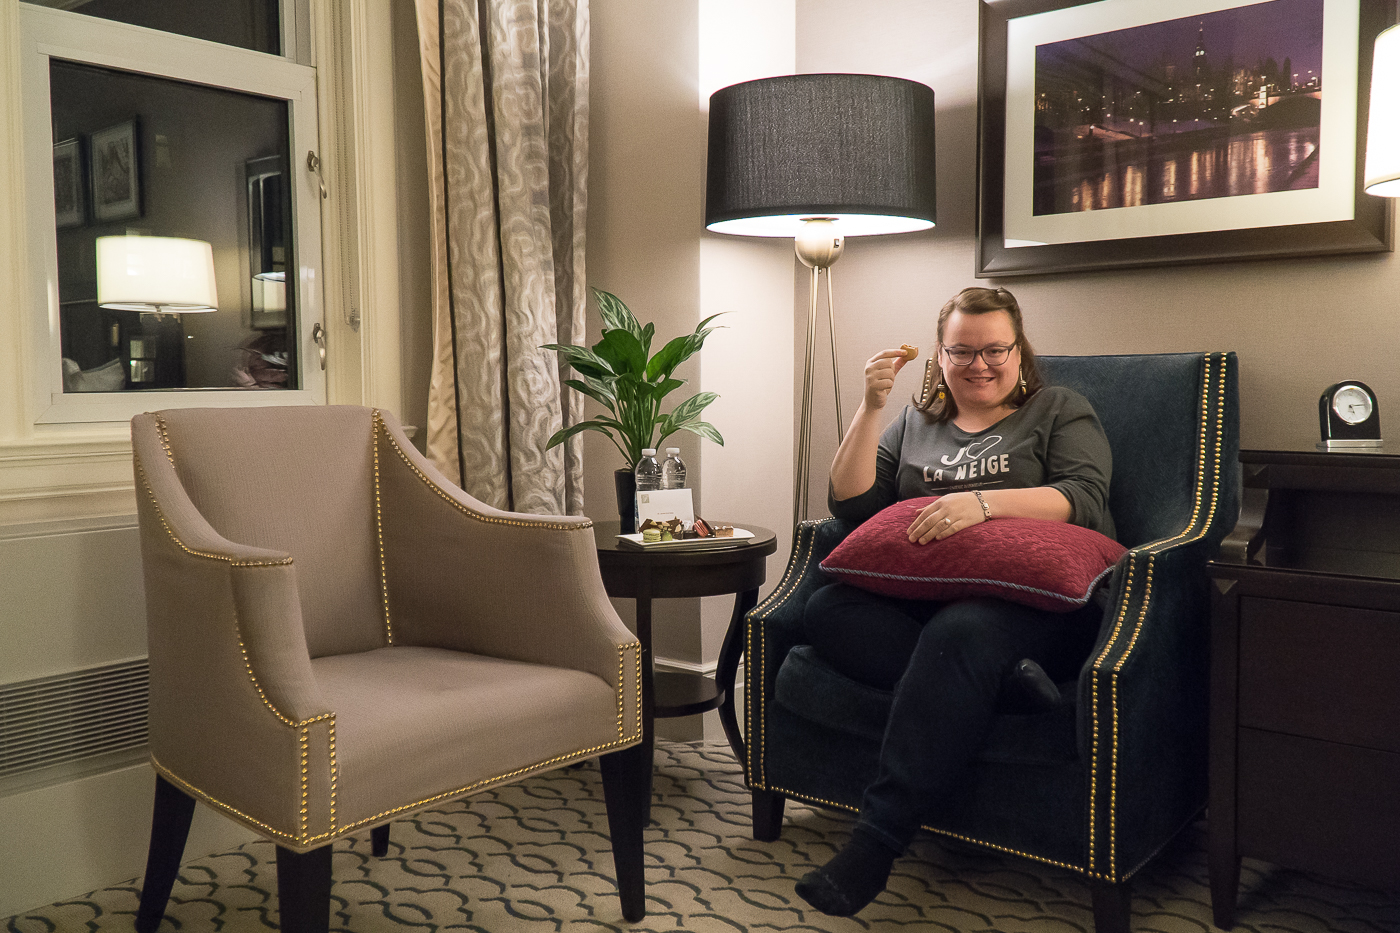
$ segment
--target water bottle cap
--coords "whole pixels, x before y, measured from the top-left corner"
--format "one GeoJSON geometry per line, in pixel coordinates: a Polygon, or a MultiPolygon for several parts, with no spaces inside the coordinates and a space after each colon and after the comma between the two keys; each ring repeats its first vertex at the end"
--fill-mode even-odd
{"type": "Polygon", "coordinates": [[[657,453],[655,448],[646,448],[642,450],[643,456],[653,456],[657,453]]]}
{"type": "Polygon", "coordinates": [[[679,454],[681,448],[675,447],[669,447],[665,449],[667,454],[679,454]]]}

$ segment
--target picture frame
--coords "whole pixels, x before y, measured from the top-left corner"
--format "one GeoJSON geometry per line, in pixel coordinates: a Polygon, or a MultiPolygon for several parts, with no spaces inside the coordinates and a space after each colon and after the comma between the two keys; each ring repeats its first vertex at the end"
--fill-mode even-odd
{"type": "Polygon", "coordinates": [[[53,144],[53,160],[56,228],[62,229],[82,226],[86,220],[85,174],[82,156],[82,144],[80,138],[75,137],[53,144]]]}
{"type": "Polygon", "coordinates": [[[980,0],[980,21],[977,246],[975,275],[980,278],[1255,259],[1388,251],[1392,249],[1392,203],[1362,192],[1370,71],[1375,35],[1396,21],[1391,0],[1180,0],[1170,6],[1140,0],[980,0]],[[1316,75],[1282,75],[1275,56],[1246,61],[1268,30],[1250,26],[1259,16],[1280,22],[1275,3],[1311,4],[1322,20],[1297,17],[1279,44],[1284,63],[1291,61],[1289,47],[1322,60],[1316,75]],[[1180,19],[1200,29],[1192,56],[1152,51],[1146,37],[1181,30],[1180,19]],[[1214,72],[1207,71],[1210,28],[1239,36],[1241,67],[1231,53],[1214,72]],[[1223,93],[1184,90],[1192,77],[1226,74],[1223,93]],[[1273,171],[1275,149],[1297,159],[1288,171],[1273,171]],[[1082,75],[1093,71],[1101,83],[1095,100],[1084,88],[1082,75]],[[1238,188],[1241,176],[1254,179],[1253,188],[1238,188]],[[1274,118],[1279,113],[1304,115],[1290,121],[1274,118]],[[1264,113],[1286,98],[1289,107],[1264,113]]]}
{"type": "Polygon", "coordinates": [[[89,135],[89,152],[93,217],[96,222],[116,221],[140,217],[142,213],[142,200],[138,120],[134,119],[95,132],[89,135]]]}

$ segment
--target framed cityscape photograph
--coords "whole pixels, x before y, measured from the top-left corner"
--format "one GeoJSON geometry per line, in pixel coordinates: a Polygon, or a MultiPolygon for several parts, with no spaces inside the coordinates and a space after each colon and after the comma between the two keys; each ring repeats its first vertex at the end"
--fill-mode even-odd
{"type": "Polygon", "coordinates": [[[141,212],[140,166],[137,121],[130,121],[92,133],[90,137],[91,185],[94,219],[98,222],[121,220],[139,217],[141,212]]]}
{"type": "Polygon", "coordinates": [[[1391,202],[1361,192],[1372,45],[1377,34],[1396,19],[1392,0],[1179,0],[1169,5],[1147,0],[982,0],[979,75],[979,188],[976,275],[986,277],[1247,259],[1391,250],[1391,202]]]}
{"type": "Polygon", "coordinates": [[[82,226],[86,219],[85,183],[81,139],[71,138],[53,145],[53,160],[56,227],[60,229],[82,226]]]}

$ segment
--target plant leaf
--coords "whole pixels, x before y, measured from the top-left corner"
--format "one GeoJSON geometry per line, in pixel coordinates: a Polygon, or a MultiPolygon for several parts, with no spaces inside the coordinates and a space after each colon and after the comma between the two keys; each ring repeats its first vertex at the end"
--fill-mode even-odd
{"type": "Polygon", "coordinates": [[[547,442],[546,449],[553,448],[574,435],[587,430],[595,431],[606,434],[611,432],[596,420],[588,420],[560,430],[554,433],[547,442]]]}
{"type": "Polygon", "coordinates": [[[654,399],[659,401],[672,391],[684,385],[685,381],[672,378],[667,378],[658,383],[654,383],[651,391],[654,399]]]}
{"type": "Polygon", "coordinates": [[[645,372],[647,364],[646,352],[639,338],[625,330],[615,329],[604,332],[601,341],[593,347],[593,352],[609,364],[613,372],[619,374],[630,373],[641,374],[645,372]]]}
{"type": "Polygon", "coordinates": [[[565,381],[565,385],[598,402],[611,410],[615,402],[615,396],[607,391],[603,383],[595,379],[577,380],[571,379],[565,381]]]}
{"type": "Polygon", "coordinates": [[[683,424],[697,418],[706,406],[719,397],[717,393],[711,392],[701,392],[678,404],[667,417],[673,425],[673,429],[678,428],[683,424]]]}
{"type": "Polygon", "coordinates": [[[576,372],[585,376],[602,379],[613,378],[615,374],[609,363],[587,348],[569,345],[550,344],[541,346],[541,349],[556,350],[576,372]]]}
{"type": "Polygon", "coordinates": [[[705,340],[718,327],[706,327],[711,322],[726,311],[704,319],[697,327],[695,332],[675,338],[667,343],[649,362],[647,368],[647,379],[653,380],[660,375],[669,377],[677,366],[701,349],[705,340]]]}
{"type": "Polygon", "coordinates": [[[676,430],[689,432],[711,440],[721,446],[725,445],[723,439],[719,432],[708,422],[700,421],[694,421],[676,426],[676,430]]]}
{"type": "Polygon", "coordinates": [[[695,351],[689,349],[689,342],[694,335],[686,335],[674,338],[652,357],[646,368],[646,378],[653,381],[659,376],[669,377],[676,367],[695,351]]]}
{"type": "Polygon", "coordinates": [[[635,317],[625,304],[616,295],[596,288],[591,289],[595,296],[603,323],[604,332],[614,329],[622,330],[630,334],[642,342],[643,330],[635,317]]]}

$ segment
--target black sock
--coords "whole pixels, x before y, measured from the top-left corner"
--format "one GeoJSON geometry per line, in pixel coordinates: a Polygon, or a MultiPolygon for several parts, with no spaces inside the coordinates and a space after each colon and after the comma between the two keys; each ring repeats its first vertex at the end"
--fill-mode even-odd
{"type": "Polygon", "coordinates": [[[862,909],[884,890],[897,854],[875,836],[856,829],[848,842],[827,864],[806,874],[797,884],[796,891],[804,900],[823,913],[832,916],[852,916],[862,909]]]}

